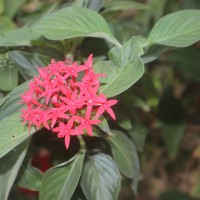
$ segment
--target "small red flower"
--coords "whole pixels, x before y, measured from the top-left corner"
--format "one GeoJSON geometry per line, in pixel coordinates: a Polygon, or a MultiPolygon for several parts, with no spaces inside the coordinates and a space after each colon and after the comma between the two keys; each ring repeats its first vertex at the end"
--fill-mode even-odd
{"type": "Polygon", "coordinates": [[[117,104],[117,100],[110,100],[108,101],[104,94],[103,94],[98,91],[100,84],[99,78],[105,76],[105,74],[96,74],[92,68],[93,63],[92,59],[92,55],[90,55],[87,61],[83,65],[79,65],[75,62],[63,61],[56,62],[55,60],[51,60],[51,62],[47,67],[38,69],[39,74],[38,77],[34,77],[33,81],[29,83],[29,90],[25,91],[21,97],[22,99],[20,102],[27,105],[27,109],[22,109],[20,117],[23,118],[24,123],[28,123],[29,129],[33,125],[39,128],[44,127],[58,134],[58,138],[65,138],[65,144],[66,148],[69,148],[70,141],[70,137],[76,135],[84,134],[85,129],[89,135],[92,136],[92,126],[102,122],[98,119],[105,111],[109,113],[112,118],[115,119],[115,115],[110,106],[117,104]]]}
{"type": "Polygon", "coordinates": [[[106,110],[114,120],[116,119],[115,115],[113,111],[110,107],[111,106],[115,105],[117,102],[117,100],[111,100],[107,101],[106,97],[102,94],[101,93],[101,98],[99,98],[99,102],[100,108],[99,106],[98,110],[96,114],[96,117],[98,117],[104,113],[106,110]]]}
{"type": "Polygon", "coordinates": [[[74,121],[74,118],[71,118],[67,124],[65,124],[62,122],[59,123],[59,127],[54,128],[52,131],[54,132],[58,132],[58,137],[60,138],[65,137],[65,145],[67,149],[68,149],[70,141],[70,135],[78,135],[82,134],[82,131],[77,129],[72,129],[74,121]]]}

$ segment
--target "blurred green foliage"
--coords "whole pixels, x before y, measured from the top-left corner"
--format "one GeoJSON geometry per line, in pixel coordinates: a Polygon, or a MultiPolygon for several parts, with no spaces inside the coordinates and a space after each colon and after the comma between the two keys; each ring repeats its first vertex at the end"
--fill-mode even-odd
{"type": "MultiPolygon", "coordinates": [[[[200,52],[199,33],[200,21],[199,14],[200,0],[149,0],[141,1],[126,0],[122,1],[108,0],[78,0],[74,1],[60,0],[15,0],[0,0],[0,112],[0,120],[18,111],[22,107],[18,103],[22,92],[27,86],[27,81],[37,74],[37,67],[47,65],[52,57],[58,61],[72,56],[81,63],[92,51],[94,56],[96,70],[107,70],[108,76],[101,81],[105,84],[102,88],[108,96],[117,96],[119,103],[115,108],[118,122],[109,122],[110,130],[108,126],[107,121],[99,127],[101,134],[120,132],[118,136],[111,139],[107,136],[101,141],[92,142],[88,139],[89,148],[96,151],[93,145],[99,146],[107,153],[111,152],[118,168],[127,178],[123,177],[130,187],[136,192],[138,180],[143,179],[138,187],[138,198],[143,199],[159,198],[161,200],[185,200],[200,197],[199,176],[197,180],[190,172],[197,173],[200,162],[200,153],[195,158],[194,153],[200,145],[200,120],[199,116],[200,108],[200,52]],[[176,182],[170,182],[173,177],[168,165],[175,169],[180,158],[186,167],[179,181],[189,181],[190,183],[185,190],[187,194],[178,191],[183,183],[179,183],[176,188],[176,182]],[[147,185],[152,183],[147,167],[153,177],[157,177],[158,168],[163,169],[165,174],[159,178],[165,182],[166,186],[152,194],[147,185]],[[48,18],[50,14],[63,8],[67,8],[70,6],[72,10],[68,10],[71,18],[62,27],[59,23],[60,18],[48,18]],[[168,15],[166,24],[162,25],[163,16],[183,9],[196,9],[195,13],[189,14],[190,10],[186,10],[179,15],[168,15]],[[82,8],[89,9],[93,16],[87,15],[86,22],[90,21],[93,23],[84,25],[80,22],[85,13],[81,16],[82,8]],[[182,25],[187,18],[191,18],[196,23],[191,23],[184,27],[175,25],[178,20],[182,25]],[[141,154],[142,175],[139,177],[139,162],[136,150],[141,154]],[[156,151],[162,152],[159,158],[165,158],[164,164],[154,158],[156,151]],[[74,10],[74,6],[80,7],[79,13],[81,17],[76,21],[74,10]],[[165,30],[170,30],[173,37],[169,38],[165,30]],[[78,32],[70,32],[72,26],[78,32]],[[154,26],[161,17],[162,19],[156,27],[154,26]],[[175,188],[177,191],[164,191],[175,188]],[[142,35],[134,40],[133,36],[142,35]],[[149,178],[149,182],[145,185],[145,180],[149,178]],[[116,82],[112,85],[113,76],[116,82]],[[110,142],[111,148],[106,147],[110,142]],[[141,78],[136,84],[131,85],[141,78]],[[105,65],[109,67],[103,69],[105,65]],[[125,133],[121,137],[121,132],[125,133]],[[194,33],[190,30],[195,29],[194,33]],[[180,49],[176,47],[185,47],[180,49]],[[124,143],[119,146],[120,142],[124,143]],[[184,37],[180,37],[182,33],[184,37]],[[125,78],[120,74],[124,74],[125,78]],[[147,194],[143,194],[145,190],[147,194]]],[[[97,195],[88,190],[86,186],[93,186],[92,180],[87,176],[93,176],[99,167],[102,174],[106,164],[116,167],[110,156],[105,154],[101,158],[99,153],[91,156],[84,168],[82,183],[86,196],[93,198],[97,195]],[[86,173],[88,166],[92,165],[94,159],[94,168],[90,175],[86,173]]],[[[80,185],[75,189],[74,199],[85,199],[84,195],[80,191],[80,185]]],[[[120,183],[115,182],[115,196],[118,192],[120,183]]],[[[20,192],[15,190],[17,184],[15,182],[11,196],[20,192]]],[[[76,141],[74,141],[74,149],[69,157],[73,156],[76,149],[76,141]]],[[[13,170],[17,172],[20,168],[16,160],[16,166],[13,170]]],[[[105,177],[96,184],[102,184],[107,181],[105,177]]],[[[116,180],[119,174],[117,169],[113,173],[116,180]]],[[[114,179],[108,177],[111,185],[114,179]]],[[[31,170],[28,165],[23,170],[31,170]]],[[[174,173],[179,175],[179,169],[174,173]]],[[[136,197],[131,193],[131,199],[136,197]]],[[[54,150],[54,148],[49,148],[50,152],[54,150]]],[[[32,177],[25,177],[28,181],[32,177]]],[[[37,141],[34,148],[38,147],[37,141]]],[[[16,126],[15,122],[10,126],[16,126]]],[[[0,162],[4,162],[1,158],[0,162]]]]}

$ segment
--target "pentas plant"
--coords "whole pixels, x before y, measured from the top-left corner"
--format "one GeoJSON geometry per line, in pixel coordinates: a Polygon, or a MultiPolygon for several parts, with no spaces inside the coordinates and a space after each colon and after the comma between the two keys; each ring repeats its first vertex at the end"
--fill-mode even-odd
{"type": "Polygon", "coordinates": [[[99,77],[105,76],[105,74],[96,74],[92,68],[93,62],[91,54],[84,65],[78,65],[77,62],[71,63],[68,61],[61,61],[57,62],[51,59],[51,63],[46,67],[38,69],[39,76],[35,77],[29,84],[29,90],[25,91],[21,97],[22,99],[21,103],[26,104],[27,108],[22,110],[21,118],[23,118],[24,123],[28,123],[29,129],[32,125],[38,128],[46,127],[47,129],[57,133],[58,138],[65,138],[65,145],[68,150],[70,142],[70,136],[79,135],[83,134],[86,130],[89,135],[92,136],[92,126],[101,123],[100,116],[106,111],[115,121],[115,115],[111,107],[117,103],[117,100],[107,100],[106,96],[98,91],[100,84],[99,77]]]}

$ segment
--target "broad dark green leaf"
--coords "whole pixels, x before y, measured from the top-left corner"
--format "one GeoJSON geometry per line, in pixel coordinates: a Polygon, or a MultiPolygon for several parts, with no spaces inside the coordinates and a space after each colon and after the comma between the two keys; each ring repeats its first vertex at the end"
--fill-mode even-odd
{"type": "Polygon", "coordinates": [[[0,199],[3,200],[7,200],[10,190],[12,186],[17,175],[19,169],[23,161],[26,154],[29,142],[27,141],[25,142],[24,142],[18,146],[5,156],[4,157],[0,159],[0,186],[1,184],[0,191],[0,199]]]}
{"type": "Polygon", "coordinates": [[[20,100],[21,102],[21,97],[20,97],[24,91],[28,86],[28,82],[25,82],[16,88],[3,98],[2,102],[0,102],[0,120],[1,120],[6,117],[12,114],[17,112],[22,108],[22,104],[19,104],[20,100]]]}
{"type": "Polygon", "coordinates": [[[19,117],[19,113],[15,113],[15,114],[9,116],[0,121],[0,128],[1,126],[0,136],[1,140],[0,141],[0,158],[2,157],[9,152],[14,148],[32,135],[35,131],[34,127],[30,130],[30,134],[28,131],[27,127],[26,127],[22,125],[22,121],[19,117]]]}
{"type": "Polygon", "coordinates": [[[36,47],[37,48],[32,48],[30,53],[26,53],[22,51],[17,50],[11,51],[10,50],[9,55],[13,62],[18,66],[19,70],[23,77],[27,80],[34,77],[38,75],[38,67],[42,67],[47,66],[52,58],[58,60],[65,60],[64,54],[61,52],[53,48],[43,47],[38,48],[36,47]]]}
{"type": "Polygon", "coordinates": [[[14,89],[16,86],[17,88],[18,82],[18,71],[17,67],[13,66],[9,66],[5,68],[0,70],[0,90],[6,91],[10,91],[14,89]]]}
{"type": "Polygon", "coordinates": [[[138,156],[134,145],[126,135],[120,131],[116,130],[112,130],[110,131],[114,134],[108,138],[108,141],[111,147],[112,153],[115,161],[118,167],[123,174],[127,177],[132,178],[138,176],[140,172],[140,168],[138,156]]]}
{"type": "Polygon", "coordinates": [[[42,177],[43,177],[43,173],[41,171],[34,167],[30,164],[28,164],[25,168],[23,165],[21,171],[20,176],[17,180],[17,185],[22,188],[25,188],[30,190],[37,191],[40,189],[42,177]]]}
{"type": "Polygon", "coordinates": [[[150,43],[162,44],[164,45],[178,47],[185,47],[191,45],[196,42],[200,40],[200,11],[198,10],[182,10],[165,16],[158,21],[155,25],[151,31],[149,36],[148,39],[150,43]]]}
{"type": "Polygon", "coordinates": [[[24,27],[24,28],[15,29],[8,32],[2,33],[0,35],[0,46],[17,46],[26,45],[30,45],[31,40],[35,40],[36,39],[40,36],[39,34],[34,32],[29,29],[24,27]]]}
{"type": "Polygon", "coordinates": [[[131,1],[125,0],[121,1],[117,0],[118,1],[112,1],[105,4],[105,8],[102,13],[105,13],[114,11],[118,11],[130,9],[134,9],[139,10],[148,9],[149,7],[149,6],[144,4],[131,1]]]}
{"type": "Polygon", "coordinates": [[[45,173],[43,179],[42,178],[42,183],[40,191],[40,196],[38,197],[42,200],[70,200],[76,188],[79,181],[81,175],[84,158],[85,152],[81,152],[81,153],[76,155],[70,162],[64,163],[60,165],[50,169],[45,173]]]}
{"type": "Polygon", "coordinates": [[[89,156],[87,161],[84,166],[82,175],[81,184],[84,193],[87,199],[88,200],[117,200],[121,183],[120,176],[119,172],[116,166],[111,157],[107,155],[102,153],[100,153],[93,155],[89,156]]]}
{"type": "MultiPolygon", "coordinates": [[[[49,47],[43,46],[43,47],[41,46],[37,46],[39,47],[35,47],[31,48],[31,49],[30,53],[32,54],[36,53],[37,54],[41,54],[39,55],[45,56],[49,58],[49,63],[51,59],[55,59],[57,61],[61,61],[65,60],[65,52],[64,52],[58,47],[52,48],[54,47],[49,47]]],[[[46,62],[43,61],[45,65],[46,62]]]]}
{"type": "Polygon", "coordinates": [[[53,40],[60,40],[72,38],[77,37],[83,37],[87,36],[92,37],[98,37],[106,39],[116,45],[121,46],[117,40],[116,40],[112,34],[108,25],[102,16],[98,14],[98,13],[86,8],[71,6],[73,7],[68,7],[57,11],[51,14],[46,16],[35,25],[33,26],[32,30],[36,32],[41,34],[47,38],[53,40]]]}
{"type": "Polygon", "coordinates": [[[34,77],[38,75],[38,67],[40,67],[44,66],[48,64],[50,59],[47,57],[40,54],[34,53],[31,54],[16,50],[17,51],[10,51],[9,53],[10,57],[14,63],[18,66],[20,72],[26,80],[27,80],[34,77]]]}
{"type": "Polygon", "coordinates": [[[104,93],[107,97],[110,97],[115,96],[121,93],[126,90],[130,87],[137,81],[138,81],[143,74],[144,72],[144,66],[141,60],[140,56],[143,52],[142,46],[144,41],[139,37],[133,37],[121,47],[115,47],[109,51],[109,55],[110,61],[103,61],[97,62],[94,66],[95,71],[98,73],[108,74],[106,75],[108,76],[101,78],[102,85],[100,88],[100,92],[104,93]]]}
{"type": "Polygon", "coordinates": [[[184,135],[185,129],[185,125],[183,124],[176,124],[172,125],[164,124],[162,126],[162,132],[161,130],[162,137],[164,141],[169,155],[172,159],[176,157],[179,150],[180,145],[184,135]]]}

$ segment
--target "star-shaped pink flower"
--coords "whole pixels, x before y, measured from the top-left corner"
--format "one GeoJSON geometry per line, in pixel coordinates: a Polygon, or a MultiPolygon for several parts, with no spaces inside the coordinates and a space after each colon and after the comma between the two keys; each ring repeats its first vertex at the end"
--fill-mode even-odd
{"type": "Polygon", "coordinates": [[[59,126],[53,129],[53,132],[58,132],[58,137],[60,138],[65,137],[65,145],[68,150],[69,146],[70,140],[70,135],[78,135],[82,134],[82,131],[76,129],[72,129],[74,122],[74,118],[71,118],[67,124],[65,124],[62,122],[59,123],[59,126]]]}

